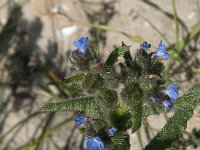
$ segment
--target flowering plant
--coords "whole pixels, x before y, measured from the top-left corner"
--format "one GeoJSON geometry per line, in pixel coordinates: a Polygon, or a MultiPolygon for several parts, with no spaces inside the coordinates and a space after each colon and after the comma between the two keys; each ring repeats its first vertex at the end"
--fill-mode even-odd
{"type": "Polygon", "coordinates": [[[150,51],[151,45],[146,42],[142,43],[136,53],[133,59],[130,52],[130,47],[122,43],[122,45],[112,51],[105,62],[102,62],[102,56],[98,48],[88,47],[88,37],[81,37],[80,39],[73,42],[74,45],[77,49],[71,53],[71,61],[75,67],[75,68],[71,76],[66,77],[65,84],[73,87],[69,97],[61,101],[57,101],[45,104],[42,109],[45,111],[70,111],[77,110],[83,113],[77,115],[74,120],[77,126],[86,137],[86,148],[93,150],[107,149],[110,150],[129,150],[130,146],[129,135],[126,130],[131,129],[132,133],[137,131],[148,116],[154,114],[158,114],[162,112],[166,112],[172,109],[174,110],[174,116],[170,118],[163,128],[150,142],[145,148],[145,150],[165,149],[170,147],[179,138],[179,134],[186,128],[188,119],[192,116],[193,110],[199,101],[200,97],[200,84],[195,84],[188,92],[188,93],[179,98],[178,83],[171,83],[162,61],[166,61],[171,57],[167,52],[166,46],[161,40],[156,51],[150,51]],[[124,62],[117,63],[119,57],[124,57],[124,62]]]}

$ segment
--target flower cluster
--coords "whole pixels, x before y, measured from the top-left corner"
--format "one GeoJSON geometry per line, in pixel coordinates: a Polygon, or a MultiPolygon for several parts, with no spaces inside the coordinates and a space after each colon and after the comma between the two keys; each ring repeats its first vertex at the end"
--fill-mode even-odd
{"type": "Polygon", "coordinates": [[[164,106],[165,110],[169,110],[173,107],[175,99],[179,96],[178,91],[178,84],[174,83],[166,88],[163,85],[167,82],[162,78],[161,74],[164,69],[164,66],[160,59],[168,60],[170,56],[167,52],[167,48],[163,41],[161,40],[156,50],[152,52],[148,52],[152,45],[146,42],[140,44],[140,48],[135,55],[135,59],[132,59],[130,53],[124,53],[125,63],[120,63],[121,71],[120,77],[116,77],[116,72],[110,66],[116,62],[115,58],[118,54],[117,50],[121,51],[124,47],[127,51],[128,47],[122,42],[122,46],[111,54],[112,56],[108,57],[108,61],[104,64],[100,62],[101,58],[95,51],[93,48],[88,48],[88,37],[81,37],[80,39],[73,42],[73,44],[77,49],[72,54],[72,58],[76,61],[81,73],[84,73],[84,79],[81,85],[84,94],[92,95],[95,91],[98,96],[95,100],[100,100],[95,103],[98,103],[98,107],[102,107],[102,110],[105,109],[108,116],[104,120],[101,118],[90,116],[85,117],[79,113],[74,120],[77,127],[81,127],[86,137],[86,148],[92,150],[103,150],[114,146],[112,144],[118,145],[120,143],[112,142],[120,137],[126,137],[127,133],[126,130],[132,128],[135,132],[140,126],[134,128],[137,124],[131,125],[130,116],[133,114],[128,110],[133,110],[139,101],[145,99],[151,99],[153,103],[164,106]],[[126,112],[120,113],[116,110],[120,107],[117,91],[115,88],[118,86],[118,81],[125,85],[124,86],[120,94],[120,98],[128,109],[122,109],[126,112]],[[122,120],[123,123],[119,122],[122,120]]]}
{"type": "MultiPolygon", "coordinates": [[[[166,95],[171,99],[169,100],[165,100],[164,99],[163,104],[166,109],[166,110],[170,110],[173,106],[173,104],[176,98],[179,96],[178,91],[178,85],[177,83],[173,83],[169,88],[163,90],[162,93],[166,95]]],[[[167,60],[171,57],[170,56],[166,51],[167,50],[166,45],[161,41],[163,40],[161,40],[156,51],[152,53],[151,57],[153,58],[154,57],[160,57],[166,60],[167,60]]],[[[140,45],[140,48],[145,50],[146,51],[151,47],[150,43],[149,45],[146,41],[140,45]]],[[[152,100],[155,100],[155,98],[151,97],[152,100]]]]}
{"type": "MultiPolygon", "coordinates": [[[[99,149],[103,150],[105,149],[105,145],[103,141],[101,140],[99,136],[94,136],[96,137],[89,137],[88,136],[86,145],[87,149],[94,150],[101,150],[99,149]]],[[[78,114],[75,118],[75,120],[74,118],[75,123],[78,127],[86,123],[87,122],[87,118],[82,115],[83,114],[78,114]]],[[[111,137],[113,137],[117,131],[117,130],[119,130],[114,127],[113,127],[109,129],[108,130],[108,135],[111,137]]]]}

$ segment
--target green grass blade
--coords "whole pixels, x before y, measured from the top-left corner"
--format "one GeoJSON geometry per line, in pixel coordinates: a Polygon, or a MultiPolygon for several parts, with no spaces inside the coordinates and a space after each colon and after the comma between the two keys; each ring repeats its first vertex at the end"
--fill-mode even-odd
{"type": "Polygon", "coordinates": [[[178,43],[179,39],[179,26],[177,18],[176,4],[176,0],[172,0],[173,12],[173,18],[175,26],[176,32],[175,31],[176,35],[176,46],[178,50],[179,48],[179,41],[178,43]]]}
{"type": "Polygon", "coordinates": [[[129,39],[137,43],[142,43],[144,40],[138,36],[134,36],[125,32],[119,30],[112,27],[110,27],[106,25],[93,24],[89,24],[89,26],[93,27],[98,29],[107,31],[112,32],[118,33],[123,35],[129,39]]]}
{"type": "Polygon", "coordinates": [[[171,45],[168,47],[169,51],[168,51],[171,56],[175,59],[181,61],[182,61],[182,59],[179,54],[179,52],[181,52],[188,43],[196,37],[197,37],[200,32],[200,23],[199,23],[193,27],[191,31],[191,32],[188,33],[184,38],[180,40],[176,43],[171,45]]]}
{"type": "MultiPolygon", "coordinates": [[[[134,36],[118,29],[116,29],[112,27],[106,26],[108,25],[103,25],[90,23],[83,21],[78,20],[70,17],[69,16],[65,17],[73,22],[77,23],[84,26],[91,28],[95,28],[101,30],[105,30],[105,31],[118,33],[123,35],[129,39],[137,43],[141,43],[145,41],[144,40],[138,36],[134,36]]],[[[64,14],[58,14],[60,15],[67,16],[64,14]]]]}
{"type": "Polygon", "coordinates": [[[169,47],[170,51],[175,51],[172,49],[176,48],[179,53],[191,40],[193,40],[200,32],[200,23],[199,23],[193,27],[191,31],[191,32],[188,33],[183,39],[178,41],[178,46],[179,44],[178,50],[177,48],[175,44],[174,44],[170,46],[169,47]]]}
{"type": "Polygon", "coordinates": [[[175,108],[175,111],[174,116],[169,119],[166,124],[163,128],[150,142],[145,148],[145,150],[150,150],[165,149],[170,147],[173,142],[177,141],[182,131],[184,131],[187,126],[187,121],[192,117],[193,113],[193,111],[199,102],[200,100],[200,84],[195,84],[188,92],[188,93],[181,97],[176,100],[174,110],[175,108]]]}

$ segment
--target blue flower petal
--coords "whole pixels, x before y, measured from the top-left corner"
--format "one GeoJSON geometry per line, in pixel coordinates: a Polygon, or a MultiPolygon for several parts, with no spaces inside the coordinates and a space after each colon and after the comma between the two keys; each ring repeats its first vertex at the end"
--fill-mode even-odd
{"type": "Polygon", "coordinates": [[[178,89],[178,84],[177,83],[173,83],[169,88],[169,89],[177,91],[178,89]]]}
{"type": "Polygon", "coordinates": [[[87,45],[88,41],[88,37],[82,37],[81,36],[80,41],[83,45],[87,45]]]}
{"type": "Polygon", "coordinates": [[[74,120],[77,126],[79,126],[87,122],[86,121],[87,119],[82,115],[80,114],[76,116],[74,120]]]}
{"type": "Polygon", "coordinates": [[[147,50],[147,49],[151,47],[151,44],[148,44],[145,40],[144,43],[140,44],[140,48],[145,50],[146,52],[147,50]]]}
{"type": "Polygon", "coordinates": [[[170,101],[164,101],[163,104],[166,110],[170,110],[173,106],[173,103],[170,101]]]}
{"type": "Polygon", "coordinates": [[[87,139],[87,141],[86,145],[88,149],[91,149],[92,148],[94,143],[92,137],[91,139],[87,139]]]}
{"type": "Polygon", "coordinates": [[[73,45],[79,49],[81,47],[81,43],[78,41],[73,41],[73,45]]]}
{"type": "Polygon", "coordinates": [[[101,150],[99,149],[104,150],[105,149],[105,145],[104,144],[99,137],[90,137],[92,138],[88,138],[87,141],[86,145],[87,149],[92,150],[101,150]]]}
{"type": "Polygon", "coordinates": [[[108,134],[110,137],[114,136],[114,135],[118,129],[117,129],[114,127],[113,127],[108,130],[108,134]]]}
{"type": "Polygon", "coordinates": [[[168,60],[170,57],[171,56],[167,53],[156,53],[157,56],[160,56],[164,58],[162,59],[168,60]]]}
{"type": "Polygon", "coordinates": [[[170,57],[170,55],[166,52],[166,48],[167,49],[165,44],[161,42],[163,41],[161,40],[157,49],[152,55],[152,57],[157,56],[159,56],[163,58],[164,59],[168,60],[170,57]]]}
{"type": "Polygon", "coordinates": [[[166,53],[166,49],[167,49],[165,44],[163,43],[162,42],[162,38],[157,49],[157,52],[160,53],[166,53]]]}
{"type": "Polygon", "coordinates": [[[78,48],[84,55],[86,51],[86,47],[88,43],[88,37],[81,37],[79,40],[73,41],[73,45],[77,48],[78,48]]]}
{"type": "Polygon", "coordinates": [[[178,84],[177,83],[173,83],[170,87],[162,91],[164,92],[164,93],[170,97],[171,101],[173,101],[179,96],[178,89],[178,84]]]}

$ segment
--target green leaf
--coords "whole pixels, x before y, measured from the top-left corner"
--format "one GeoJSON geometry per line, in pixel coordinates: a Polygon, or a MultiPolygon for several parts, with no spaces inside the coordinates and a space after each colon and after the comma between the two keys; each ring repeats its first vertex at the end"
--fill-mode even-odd
{"type": "Polygon", "coordinates": [[[101,99],[101,101],[105,101],[107,103],[105,103],[108,107],[113,108],[111,107],[116,107],[118,99],[117,92],[113,90],[107,88],[103,88],[99,90],[101,99]]]}
{"type": "Polygon", "coordinates": [[[187,126],[187,121],[192,117],[193,113],[193,111],[197,105],[200,100],[200,84],[195,84],[188,92],[188,93],[181,97],[176,100],[174,108],[175,110],[174,116],[169,119],[166,124],[163,128],[150,142],[145,148],[145,150],[150,150],[165,149],[170,147],[173,142],[177,141],[182,131],[184,131],[187,126]]]}
{"type": "Polygon", "coordinates": [[[126,44],[122,44],[122,46],[117,48],[113,50],[107,59],[105,63],[105,67],[112,67],[117,60],[119,56],[124,54],[125,52],[129,51],[129,48],[131,47],[124,45],[126,44]]]}
{"type": "Polygon", "coordinates": [[[131,82],[127,84],[126,84],[124,88],[122,89],[121,96],[123,100],[129,108],[130,107],[131,107],[137,103],[141,103],[140,102],[141,97],[143,97],[143,92],[140,88],[138,83],[131,82]]]}
{"type": "Polygon", "coordinates": [[[112,144],[110,149],[113,150],[129,150],[130,148],[129,137],[127,133],[128,132],[118,131],[117,131],[115,136],[111,139],[113,143],[114,144],[112,144]]]}
{"type": "Polygon", "coordinates": [[[140,127],[141,126],[142,118],[142,101],[137,103],[131,108],[131,112],[130,110],[131,115],[132,127],[131,126],[132,132],[133,132],[137,131],[140,127]]]}
{"type": "Polygon", "coordinates": [[[43,111],[72,111],[76,110],[83,111],[88,115],[93,117],[101,119],[105,119],[105,115],[106,113],[96,104],[95,99],[94,97],[77,97],[79,98],[66,99],[62,101],[58,102],[49,103],[45,104],[42,108],[43,111]]]}
{"type": "Polygon", "coordinates": [[[96,58],[100,56],[101,55],[101,51],[99,47],[95,47],[94,50],[94,58],[96,58]]]}
{"type": "Polygon", "coordinates": [[[142,111],[143,115],[142,113],[142,118],[145,119],[149,116],[152,115],[159,115],[161,113],[167,112],[165,111],[167,110],[163,109],[164,108],[158,105],[152,104],[143,104],[143,113],[142,111]]]}
{"type": "Polygon", "coordinates": [[[126,51],[123,55],[123,57],[128,68],[129,66],[130,68],[134,65],[132,57],[130,53],[130,50],[126,51]]]}
{"type": "Polygon", "coordinates": [[[102,78],[101,74],[94,74],[90,72],[89,71],[85,77],[83,84],[83,89],[87,90],[88,93],[95,93],[97,90],[98,89],[102,87],[104,83],[104,79],[102,78]]]}
{"type": "Polygon", "coordinates": [[[115,127],[119,130],[125,131],[130,128],[131,128],[131,119],[130,121],[131,116],[130,112],[126,111],[124,112],[123,110],[123,113],[118,111],[112,111],[110,114],[111,121],[113,126],[115,127]]]}
{"type": "Polygon", "coordinates": [[[73,83],[83,80],[85,76],[85,74],[77,74],[73,75],[69,77],[65,77],[65,79],[64,83],[73,83]]]}

